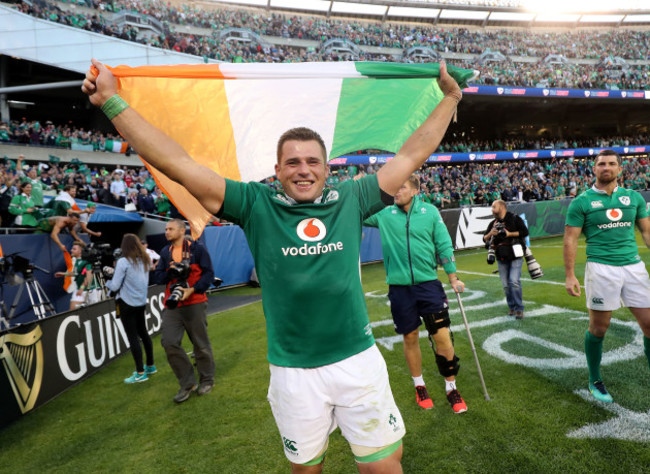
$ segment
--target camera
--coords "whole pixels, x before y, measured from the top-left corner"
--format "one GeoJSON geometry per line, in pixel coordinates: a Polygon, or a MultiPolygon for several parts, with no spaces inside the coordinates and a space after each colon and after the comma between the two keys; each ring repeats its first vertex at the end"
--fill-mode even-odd
{"type": "Polygon", "coordinates": [[[543,271],[539,263],[537,262],[529,248],[526,248],[524,255],[528,270],[531,279],[535,279],[539,278],[543,276],[543,271]]]}
{"type": "Polygon", "coordinates": [[[186,281],[185,282],[172,285],[170,289],[170,295],[165,302],[166,306],[171,309],[175,309],[180,302],[183,296],[183,290],[189,287],[186,281]]]}
{"type": "Polygon", "coordinates": [[[169,267],[168,272],[169,277],[177,280],[177,282],[170,287],[170,295],[165,302],[165,306],[171,309],[175,309],[177,307],[183,296],[183,289],[189,288],[189,284],[187,283],[187,279],[190,273],[190,264],[188,260],[183,260],[180,262],[175,262],[169,267]]]}
{"type": "Polygon", "coordinates": [[[487,264],[491,265],[495,263],[496,259],[495,249],[494,248],[492,245],[489,246],[487,257],[487,264]]]}
{"type": "Polygon", "coordinates": [[[498,233],[498,237],[503,238],[507,237],[506,236],[506,231],[504,223],[500,222],[495,222],[494,228],[496,229],[498,233]]]}
{"type": "Polygon", "coordinates": [[[101,268],[105,266],[108,266],[113,263],[113,251],[108,243],[90,243],[82,249],[81,258],[97,268],[101,268]]]}

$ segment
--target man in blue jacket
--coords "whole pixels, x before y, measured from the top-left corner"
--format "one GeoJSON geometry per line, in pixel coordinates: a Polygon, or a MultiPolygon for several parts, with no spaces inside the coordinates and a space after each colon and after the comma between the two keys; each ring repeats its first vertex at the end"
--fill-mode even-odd
{"type": "Polygon", "coordinates": [[[419,342],[419,327],[424,320],[439,371],[445,379],[447,398],[454,412],[461,413],[467,411],[467,406],[457,390],[455,378],[459,369],[459,359],[455,354],[448,310],[447,298],[441,283],[437,277],[437,264],[441,264],[447,274],[452,288],[457,292],[464,291],[464,283],[457,278],[452,241],[440,215],[435,206],[422,202],[418,197],[420,189],[419,177],[413,174],[401,187],[394,197],[394,205],[386,208],[367,219],[365,225],[378,227],[380,231],[392,314],[396,332],[404,336],[404,354],[416,388],[416,400],[420,407],[428,410],[434,406],[428,394],[422,374],[422,360],[419,342]]]}
{"type": "Polygon", "coordinates": [[[215,366],[212,349],[207,329],[207,297],[205,293],[209,288],[214,276],[212,264],[208,252],[199,242],[189,241],[185,238],[185,224],[182,220],[172,219],[166,224],[165,235],[170,245],[161,250],[160,257],[154,276],[156,283],[167,283],[161,331],[161,343],[165,351],[170,365],[179,382],[180,388],[173,400],[177,403],[185,402],[195,390],[200,396],[210,392],[214,384],[215,366]],[[182,344],[182,339],[186,331],[193,345],[199,377],[198,390],[193,366],[182,344]]]}

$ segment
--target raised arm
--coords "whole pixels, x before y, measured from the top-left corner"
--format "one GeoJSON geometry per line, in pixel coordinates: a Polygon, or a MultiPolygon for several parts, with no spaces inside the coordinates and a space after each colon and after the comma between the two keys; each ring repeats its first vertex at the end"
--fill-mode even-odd
{"type": "Polygon", "coordinates": [[[422,124],[407,140],[402,146],[394,158],[381,168],[377,173],[377,177],[380,188],[389,195],[394,195],[413,172],[419,169],[437,148],[445,134],[451,120],[462,97],[461,89],[456,82],[447,72],[446,65],[443,60],[440,64],[440,76],[438,83],[444,96],[441,101],[422,124]]]}
{"type": "MultiPolygon", "coordinates": [[[[118,113],[111,121],[128,142],[145,161],[161,171],[171,179],[184,186],[202,205],[205,209],[214,214],[220,210],[225,194],[225,179],[212,170],[195,162],[181,146],[163,132],[149,123],[138,113],[133,109],[129,107],[118,113]]],[[[91,69],[87,72],[81,90],[88,95],[91,103],[100,108],[112,97],[117,94],[117,80],[110,71],[96,59],[92,59],[93,66],[100,72],[96,75],[91,69]]]]}
{"type": "Polygon", "coordinates": [[[571,227],[573,226],[565,226],[563,255],[565,267],[565,277],[566,275],[565,287],[570,296],[581,296],[581,290],[579,282],[575,274],[575,263],[577,251],[578,238],[582,230],[582,227],[571,227]]]}

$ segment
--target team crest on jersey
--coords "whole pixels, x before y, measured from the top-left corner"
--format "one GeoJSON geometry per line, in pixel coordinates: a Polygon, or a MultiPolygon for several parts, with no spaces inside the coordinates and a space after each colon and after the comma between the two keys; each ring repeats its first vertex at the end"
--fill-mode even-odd
{"type": "Polygon", "coordinates": [[[622,219],[623,215],[623,212],[619,209],[609,209],[606,211],[606,215],[609,220],[613,222],[616,222],[622,219]]]}
{"type": "Polygon", "coordinates": [[[602,202],[600,201],[591,201],[591,207],[594,208],[600,208],[604,206],[602,202]]]}
{"type": "Polygon", "coordinates": [[[426,213],[426,208],[421,208],[421,213],[424,214],[426,213]]]}
{"type": "Polygon", "coordinates": [[[323,240],[327,234],[327,230],[322,221],[316,218],[308,218],[302,220],[298,225],[296,230],[299,238],[304,241],[311,242],[317,242],[323,240]]]}
{"type": "Polygon", "coordinates": [[[625,206],[627,206],[630,204],[631,200],[629,196],[621,196],[617,199],[625,206]]]}
{"type": "Polygon", "coordinates": [[[324,203],[330,202],[331,201],[335,201],[339,199],[339,192],[335,190],[333,190],[329,192],[324,201],[324,203]]]}

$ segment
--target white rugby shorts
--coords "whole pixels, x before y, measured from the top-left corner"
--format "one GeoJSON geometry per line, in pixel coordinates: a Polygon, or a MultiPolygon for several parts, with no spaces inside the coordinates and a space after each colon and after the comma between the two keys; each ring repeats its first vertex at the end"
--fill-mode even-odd
{"type": "Polygon", "coordinates": [[[650,278],[643,262],[624,266],[616,266],[593,262],[587,262],[585,269],[585,291],[587,308],[600,311],[611,311],[621,308],[621,302],[624,307],[644,308],[650,308],[650,278]]]}
{"type": "Polygon", "coordinates": [[[333,364],[315,368],[295,368],[270,365],[271,376],[268,394],[268,399],[281,436],[286,457],[293,463],[303,464],[313,460],[322,452],[331,434],[338,426],[348,442],[353,445],[372,447],[384,447],[399,441],[405,434],[404,424],[391,392],[385,361],[375,344],[365,351],[333,364]]]}

